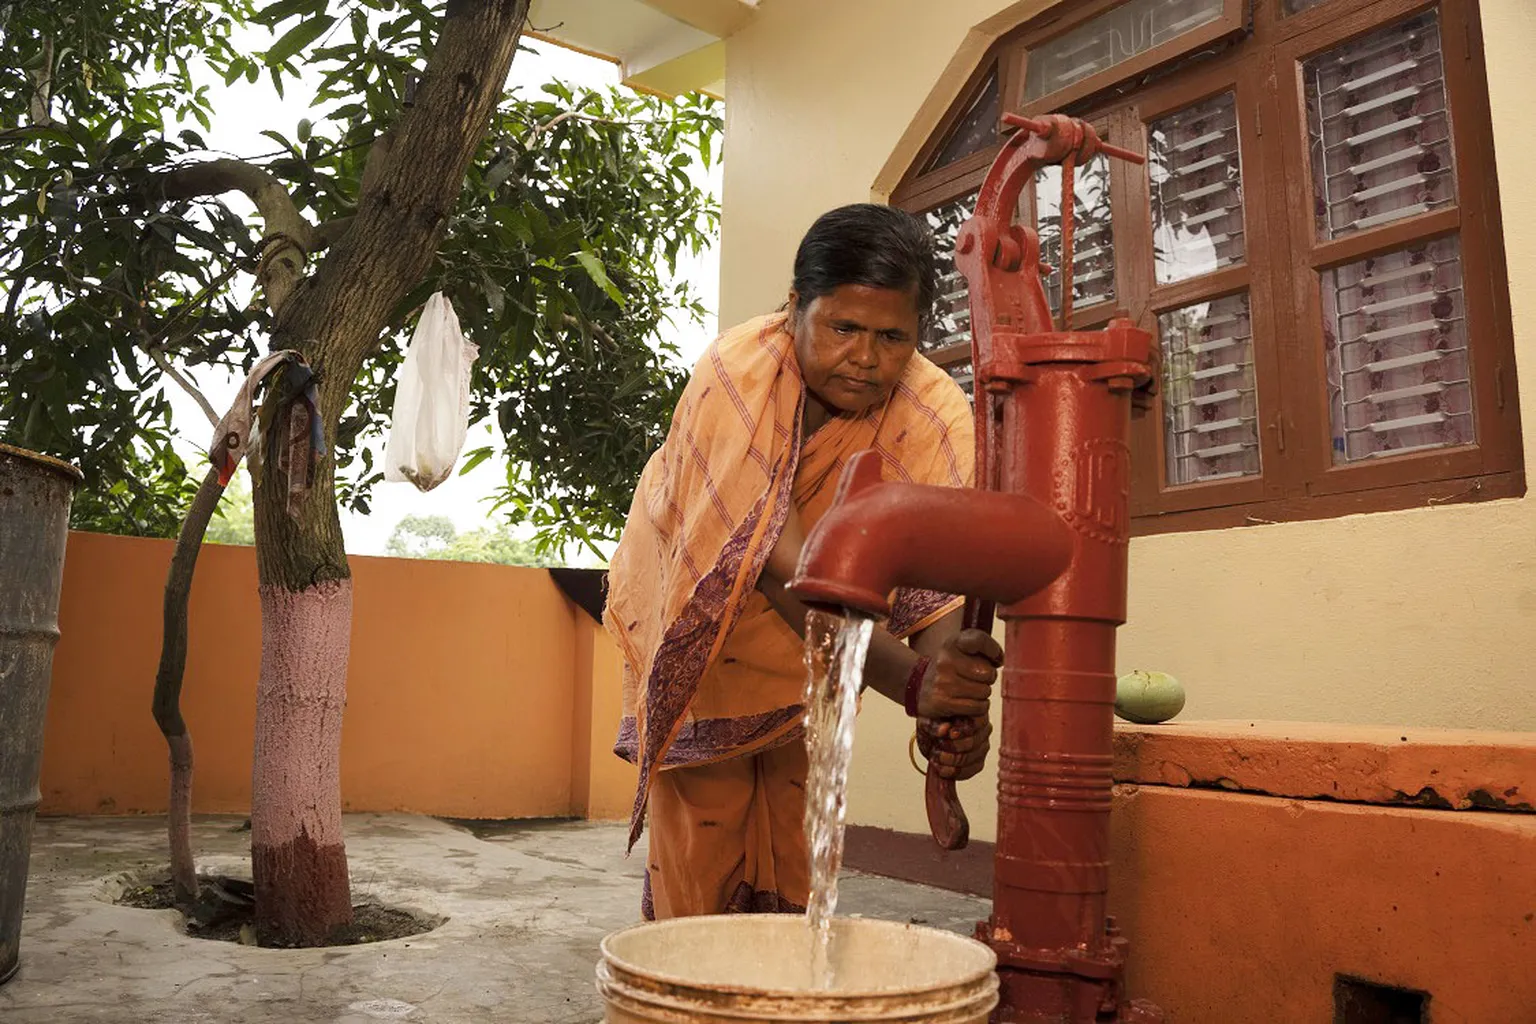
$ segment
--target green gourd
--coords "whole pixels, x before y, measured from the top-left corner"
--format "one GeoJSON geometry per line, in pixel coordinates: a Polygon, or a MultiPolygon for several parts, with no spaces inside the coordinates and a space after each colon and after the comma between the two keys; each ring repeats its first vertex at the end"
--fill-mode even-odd
{"type": "Polygon", "coordinates": [[[1177,679],[1164,672],[1136,670],[1118,677],[1114,710],[1119,717],[1135,724],[1155,724],[1165,722],[1175,717],[1184,707],[1186,698],[1184,689],[1177,679]]]}

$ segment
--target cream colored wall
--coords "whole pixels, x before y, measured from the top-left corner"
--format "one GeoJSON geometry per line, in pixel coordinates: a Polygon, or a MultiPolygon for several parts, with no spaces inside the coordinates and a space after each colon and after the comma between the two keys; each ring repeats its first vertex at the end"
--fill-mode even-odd
{"type": "MultiPolygon", "coordinates": [[[[1189,691],[1187,718],[1260,718],[1536,730],[1536,699],[1530,695],[1524,645],[1536,639],[1536,508],[1526,499],[1300,523],[1136,539],[1131,546],[1130,622],[1121,632],[1121,668],[1154,667],[1180,676],[1189,691]]],[[[737,322],[781,303],[798,239],[816,215],[838,204],[867,200],[880,172],[972,27],[1002,10],[999,0],[772,0],[727,45],[728,94],[722,262],[722,323],[737,322]]],[[[1483,0],[1483,14],[1524,422],[1536,436],[1536,191],[1520,184],[1536,158],[1536,73],[1528,55],[1536,40],[1536,4],[1526,0],[1483,0]]],[[[880,702],[865,705],[851,795],[851,821],[911,831],[925,831],[920,779],[906,762],[910,724],[896,707],[880,702]]],[[[961,788],[978,838],[993,838],[995,776],[991,770],[961,788]]],[[[1536,476],[1535,439],[1527,443],[1527,476],[1536,476]]]]}

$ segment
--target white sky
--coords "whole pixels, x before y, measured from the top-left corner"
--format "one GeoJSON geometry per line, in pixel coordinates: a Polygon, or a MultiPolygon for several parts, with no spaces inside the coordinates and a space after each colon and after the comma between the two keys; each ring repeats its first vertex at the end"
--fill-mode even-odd
{"type": "MultiPolygon", "coordinates": [[[[463,531],[485,525],[495,517],[487,500],[504,477],[504,463],[491,458],[465,476],[454,475],[429,493],[420,493],[409,483],[381,483],[375,487],[368,517],[341,511],[347,551],[352,554],[381,554],[396,524],[406,515],[446,515],[463,531]]],[[[286,98],[280,101],[265,78],[253,85],[242,80],[228,88],[216,79],[209,85],[217,113],[211,130],[204,133],[210,148],[243,157],[272,151],[273,143],[258,133],[271,127],[291,137],[299,120],[314,113],[308,107],[314,88],[305,89],[298,83],[286,83],[286,98]]],[[[557,79],[577,85],[598,87],[619,84],[619,70],[612,63],[539,41],[524,41],[533,52],[520,52],[515,58],[507,88],[535,91],[541,83],[557,79]]],[[[713,247],[697,258],[680,258],[679,277],[690,282],[710,313],[705,323],[680,332],[671,339],[680,347],[684,364],[690,367],[715,334],[718,299],[718,254],[713,247]]],[[[167,381],[167,392],[174,409],[177,445],[196,473],[200,473],[211,429],[195,401],[167,381]]],[[[227,408],[240,384],[238,378],[217,379],[204,368],[196,382],[220,414],[227,408]]],[[[465,451],[493,442],[490,422],[470,432],[465,451]]],[[[718,199],[721,189],[721,172],[718,160],[708,174],[707,185],[718,199]]],[[[572,564],[589,564],[590,555],[568,552],[572,564]]],[[[383,466],[382,438],[374,448],[375,465],[383,466]]],[[[251,50],[263,49],[270,42],[253,37],[251,50]]]]}

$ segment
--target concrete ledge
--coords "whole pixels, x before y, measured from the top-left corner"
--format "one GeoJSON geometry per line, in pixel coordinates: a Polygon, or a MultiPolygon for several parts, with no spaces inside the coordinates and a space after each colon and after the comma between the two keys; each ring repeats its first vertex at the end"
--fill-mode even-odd
{"type": "Polygon", "coordinates": [[[1212,787],[1281,797],[1464,810],[1536,812],[1536,734],[1315,723],[1229,721],[1189,721],[1147,727],[1115,723],[1115,778],[1117,782],[1180,787],[1212,787]]]}
{"type": "Polygon", "coordinates": [[[1427,1021],[1508,1024],[1536,1019],[1536,903],[1536,815],[1467,813],[1279,799],[1207,790],[1119,786],[1112,816],[1110,907],[1130,941],[1128,992],[1159,1004],[1171,1021],[1252,1024],[1333,1021],[1333,984],[1336,974],[1429,994],[1427,1021]]]}

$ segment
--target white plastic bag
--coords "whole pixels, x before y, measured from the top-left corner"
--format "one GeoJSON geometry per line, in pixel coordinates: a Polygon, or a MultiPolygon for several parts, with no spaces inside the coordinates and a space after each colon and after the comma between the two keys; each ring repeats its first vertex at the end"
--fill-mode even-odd
{"type": "Polygon", "coordinates": [[[467,433],[472,366],[478,355],[478,347],[464,340],[451,303],[439,291],[427,299],[401,368],[385,453],[384,477],[388,481],[409,481],[423,492],[431,490],[448,478],[459,455],[467,433]]]}

